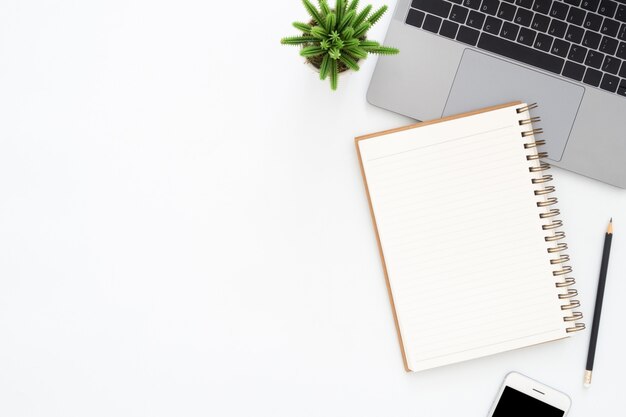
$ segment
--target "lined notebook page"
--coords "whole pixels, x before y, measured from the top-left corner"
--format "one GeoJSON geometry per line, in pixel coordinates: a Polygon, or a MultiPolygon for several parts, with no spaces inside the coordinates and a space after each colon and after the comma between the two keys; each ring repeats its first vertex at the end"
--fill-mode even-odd
{"type": "Polygon", "coordinates": [[[408,369],[416,371],[565,337],[566,333],[549,256],[539,208],[528,168],[532,165],[525,157],[531,152],[522,145],[533,140],[521,137],[520,115],[516,113],[517,105],[466,117],[361,140],[358,145],[395,308],[408,369]]]}

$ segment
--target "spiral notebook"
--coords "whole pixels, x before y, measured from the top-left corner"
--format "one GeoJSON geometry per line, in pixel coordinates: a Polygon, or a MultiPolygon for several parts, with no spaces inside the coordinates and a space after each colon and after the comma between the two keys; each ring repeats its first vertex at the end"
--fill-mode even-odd
{"type": "Polygon", "coordinates": [[[571,272],[563,232],[550,175],[545,173],[550,165],[540,160],[548,155],[538,149],[545,141],[534,138],[543,131],[536,125],[540,120],[529,113],[537,106],[517,102],[356,138],[356,144],[406,369],[418,371],[563,338],[584,328],[571,272]]]}

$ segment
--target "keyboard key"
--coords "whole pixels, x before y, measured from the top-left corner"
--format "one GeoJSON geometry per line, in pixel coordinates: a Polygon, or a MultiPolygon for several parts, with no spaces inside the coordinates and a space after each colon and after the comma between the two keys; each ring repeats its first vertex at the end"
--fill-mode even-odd
{"type": "Polygon", "coordinates": [[[622,40],[626,40],[626,24],[622,24],[619,31],[618,36],[619,39],[622,40]]]}
{"type": "Polygon", "coordinates": [[[451,3],[441,0],[412,0],[411,7],[443,18],[447,18],[451,8],[451,3]]]}
{"type": "Polygon", "coordinates": [[[532,7],[533,1],[534,0],[516,0],[515,3],[517,5],[524,8],[529,9],[532,7]]]}
{"type": "Polygon", "coordinates": [[[525,9],[519,8],[518,8],[514,21],[516,23],[523,26],[530,26],[532,19],[533,13],[530,11],[525,9]]]}
{"type": "Polygon", "coordinates": [[[613,55],[617,51],[618,41],[612,38],[611,38],[604,36],[600,44],[599,50],[604,53],[613,55]]]}
{"type": "Polygon", "coordinates": [[[482,13],[473,10],[471,11],[470,11],[468,19],[466,24],[471,27],[478,29],[482,29],[485,19],[486,15],[482,13]]]}
{"type": "Polygon", "coordinates": [[[572,60],[579,63],[583,63],[585,59],[585,57],[587,53],[587,48],[585,48],[579,45],[571,45],[568,56],[568,59],[572,60]]]}
{"type": "Polygon", "coordinates": [[[410,9],[406,20],[406,23],[419,28],[421,27],[425,17],[425,13],[422,12],[414,9],[410,9]]]}
{"type": "Polygon", "coordinates": [[[500,34],[503,37],[510,40],[515,40],[517,39],[517,35],[519,31],[519,26],[513,24],[508,22],[504,22],[504,24],[500,34]]]}
{"type": "Polygon", "coordinates": [[[532,8],[533,11],[543,14],[548,14],[550,10],[552,4],[552,0],[535,0],[535,1],[532,8]]]}
{"type": "Polygon", "coordinates": [[[587,70],[583,79],[583,82],[590,85],[597,87],[600,83],[602,77],[602,73],[592,68],[587,68],[587,70]]]}
{"type": "Polygon", "coordinates": [[[468,13],[468,9],[465,8],[457,5],[454,5],[452,9],[449,17],[452,21],[463,24],[465,21],[467,17],[468,13]]]}
{"type": "Polygon", "coordinates": [[[585,65],[595,68],[599,69],[602,65],[603,60],[605,55],[601,53],[596,51],[590,50],[587,54],[586,60],[585,61],[585,65]]]}
{"type": "Polygon", "coordinates": [[[609,74],[604,74],[600,87],[601,88],[608,91],[612,92],[616,92],[620,82],[619,78],[609,74]]]}
{"type": "Polygon", "coordinates": [[[583,24],[585,16],[585,11],[577,8],[572,7],[570,9],[566,19],[567,22],[571,24],[579,26],[583,24]]]}
{"type": "Polygon", "coordinates": [[[567,16],[569,8],[570,7],[565,4],[561,3],[557,1],[553,2],[552,7],[549,13],[550,16],[561,20],[565,20],[567,16]]]}
{"type": "Polygon", "coordinates": [[[475,46],[478,40],[480,33],[479,31],[465,26],[461,26],[457,36],[457,40],[470,45],[475,46]]]}
{"type": "Polygon", "coordinates": [[[626,61],[623,61],[619,74],[620,77],[625,78],[626,78],[626,61]]]}
{"type": "Polygon", "coordinates": [[[584,24],[585,29],[586,29],[594,31],[598,31],[600,28],[602,23],[603,17],[599,15],[590,12],[586,14],[586,18],[584,24]]]}
{"type": "Polygon", "coordinates": [[[617,3],[614,2],[609,0],[602,0],[598,9],[598,13],[604,16],[611,17],[613,17],[615,13],[617,7],[617,3]]]}
{"type": "Polygon", "coordinates": [[[620,42],[616,54],[616,56],[622,59],[626,59],[626,43],[624,42],[620,42]]]}
{"type": "Polygon", "coordinates": [[[439,34],[445,37],[453,39],[455,38],[459,26],[458,24],[451,21],[445,20],[444,20],[441,27],[439,34]]]}
{"type": "Polygon", "coordinates": [[[587,31],[586,30],[582,43],[582,45],[589,48],[593,49],[597,49],[600,43],[601,39],[601,35],[595,32],[587,31]]]}
{"type": "Polygon", "coordinates": [[[504,56],[538,68],[558,74],[560,74],[564,64],[564,59],[546,53],[538,50],[534,49],[485,33],[482,33],[477,47],[496,54],[504,56]]]}
{"type": "Polygon", "coordinates": [[[608,36],[615,37],[618,32],[620,24],[616,21],[609,19],[605,18],[601,27],[601,33],[608,36]]]}
{"type": "Polygon", "coordinates": [[[483,30],[489,33],[496,35],[498,35],[502,26],[503,21],[492,16],[488,16],[484,25],[483,30]]]}
{"type": "MultiPolygon", "coordinates": [[[[539,14],[535,14],[533,20],[531,24],[531,28],[542,32],[546,32],[548,29],[550,21],[550,19],[546,16],[539,14]]],[[[563,23],[565,26],[566,24],[565,23],[559,21],[559,23],[563,23]]]]}
{"type": "Polygon", "coordinates": [[[477,10],[479,10],[478,9],[480,5],[480,0],[464,0],[463,3],[464,6],[477,10]]]}
{"type": "Polygon", "coordinates": [[[516,10],[515,6],[502,2],[499,9],[497,16],[502,19],[510,21],[512,21],[514,18],[516,10]]]}
{"type": "Polygon", "coordinates": [[[564,0],[565,3],[579,7],[581,2],[581,0],[564,0]]]}
{"type": "Polygon", "coordinates": [[[479,10],[484,13],[491,15],[496,15],[500,2],[499,0],[483,0],[479,10]]]}
{"type": "Polygon", "coordinates": [[[533,31],[527,28],[522,27],[519,32],[517,40],[518,42],[528,46],[532,46],[535,38],[536,32],[533,31]]]}
{"type": "Polygon", "coordinates": [[[581,43],[584,33],[584,29],[581,28],[576,26],[570,25],[565,36],[565,39],[571,42],[577,43],[581,43]]]}
{"type": "Polygon", "coordinates": [[[533,46],[538,49],[543,51],[548,52],[550,51],[553,39],[552,37],[542,33],[538,33],[533,46]]]}
{"type": "Polygon", "coordinates": [[[434,33],[438,33],[442,20],[442,19],[436,16],[432,15],[426,15],[425,21],[424,21],[423,25],[423,29],[434,33]]]}
{"type": "Polygon", "coordinates": [[[620,66],[622,62],[620,59],[610,56],[606,56],[602,65],[602,70],[605,72],[613,74],[617,74],[620,68],[620,66]]]}
{"type": "Polygon", "coordinates": [[[615,19],[622,22],[626,22],[626,5],[622,4],[621,4],[619,5],[618,6],[617,11],[615,15],[615,19]]]}
{"type": "Polygon", "coordinates": [[[556,37],[563,38],[565,35],[567,28],[567,24],[564,22],[559,20],[553,19],[550,24],[549,31],[548,29],[548,34],[549,34],[556,37]]]}
{"type": "Polygon", "coordinates": [[[620,82],[620,84],[617,90],[617,93],[623,96],[626,96],[626,80],[622,79],[620,82]]]}
{"type": "Polygon", "coordinates": [[[451,1],[454,3],[458,4],[462,4],[462,0],[448,0],[451,1]]]}
{"type": "Polygon", "coordinates": [[[585,66],[575,63],[571,61],[566,61],[562,74],[564,76],[573,79],[580,82],[583,78],[585,71],[585,66]]]}
{"type": "Polygon", "coordinates": [[[581,7],[586,10],[593,12],[596,12],[598,8],[600,1],[601,0],[583,0],[581,4],[581,7]]]}
{"type": "Polygon", "coordinates": [[[569,51],[570,43],[567,42],[560,39],[555,39],[552,46],[550,53],[551,51],[551,53],[561,57],[566,57],[569,51]]]}

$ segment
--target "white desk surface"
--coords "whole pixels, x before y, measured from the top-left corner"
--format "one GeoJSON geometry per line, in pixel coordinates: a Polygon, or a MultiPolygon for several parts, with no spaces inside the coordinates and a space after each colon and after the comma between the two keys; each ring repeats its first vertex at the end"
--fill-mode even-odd
{"type": "MultiPolygon", "coordinates": [[[[306,18],[300,1],[265,2],[147,1],[114,0],[97,2],[3,0],[0,9],[0,415],[9,417],[158,416],[485,416],[504,375],[514,369],[567,392],[573,399],[572,417],[616,415],[623,412],[626,336],[622,303],[626,288],[626,192],[561,170],[554,170],[583,310],[590,325],[606,222],[614,215],[616,229],[593,384],[589,391],[581,387],[589,334],[417,374],[404,372],[352,137],[409,123],[408,119],[369,105],[364,97],[376,58],[368,59],[359,73],[342,77],[338,91],[334,93],[303,65],[296,48],[279,45],[279,39],[294,32],[289,22],[306,18]]],[[[383,39],[389,15],[371,33],[372,38],[383,39]]]]}

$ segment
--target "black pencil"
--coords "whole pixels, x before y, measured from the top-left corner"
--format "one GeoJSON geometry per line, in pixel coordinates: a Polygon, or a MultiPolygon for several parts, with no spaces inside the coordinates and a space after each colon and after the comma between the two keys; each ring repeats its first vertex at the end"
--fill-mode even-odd
{"type": "Polygon", "coordinates": [[[609,259],[610,254],[613,231],[612,219],[611,218],[605,238],[603,253],[595,306],[590,340],[584,381],[585,388],[591,386],[592,373],[598,334],[604,293],[609,259]]]}

